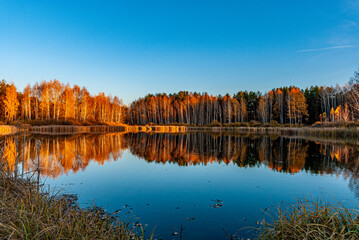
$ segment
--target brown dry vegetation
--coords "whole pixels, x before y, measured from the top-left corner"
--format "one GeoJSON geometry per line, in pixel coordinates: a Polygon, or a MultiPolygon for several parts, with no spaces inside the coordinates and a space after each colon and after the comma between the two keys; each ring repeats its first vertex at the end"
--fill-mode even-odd
{"type": "Polygon", "coordinates": [[[68,199],[56,194],[51,194],[39,186],[38,183],[29,178],[18,178],[6,171],[4,163],[0,168],[0,238],[3,239],[144,239],[144,237],[140,237],[133,232],[135,228],[130,228],[128,223],[123,223],[100,210],[101,208],[82,209],[76,203],[70,202],[68,199]]]}
{"type": "Polygon", "coordinates": [[[262,240],[269,239],[283,239],[290,240],[305,239],[322,240],[326,239],[335,240],[341,240],[348,239],[350,240],[359,239],[359,225],[358,210],[354,209],[349,209],[338,202],[331,203],[324,200],[309,200],[305,198],[303,199],[299,199],[295,204],[287,206],[282,205],[273,210],[275,212],[267,212],[270,220],[269,222],[263,221],[258,238],[262,240]]]}

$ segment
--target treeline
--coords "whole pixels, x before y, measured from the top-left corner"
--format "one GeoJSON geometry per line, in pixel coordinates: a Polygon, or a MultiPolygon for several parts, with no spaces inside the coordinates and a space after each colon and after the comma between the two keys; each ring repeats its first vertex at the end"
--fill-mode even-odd
{"type": "Polygon", "coordinates": [[[121,100],[117,97],[107,96],[102,92],[93,96],[89,93],[85,87],[81,88],[75,84],[72,88],[69,84],[64,85],[57,80],[48,81],[43,81],[40,83],[36,83],[32,86],[28,85],[22,92],[18,92],[14,84],[9,84],[3,79],[0,83],[0,121],[9,122],[19,119],[29,122],[36,120],[56,120],[51,122],[68,121],[77,121],[90,124],[107,122],[124,123],[126,116],[126,109],[123,105],[121,100]]]}
{"type": "Polygon", "coordinates": [[[92,124],[99,123],[124,123],[134,125],[163,124],[183,124],[199,126],[212,126],[225,124],[239,126],[243,123],[252,122],[251,126],[269,123],[274,124],[288,124],[292,125],[311,124],[318,122],[344,122],[357,119],[359,114],[359,71],[356,71],[349,83],[342,87],[313,86],[309,88],[303,89],[293,86],[277,88],[265,93],[250,91],[241,91],[233,95],[215,96],[209,94],[184,91],[168,95],[164,93],[154,95],[150,94],[131,103],[128,107],[123,105],[121,100],[117,97],[107,96],[103,93],[92,96],[85,87],[65,85],[56,80],[28,85],[22,92],[18,92],[15,86],[4,81],[0,82],[0,121],[10,122],[19,119],[26,121],[41,120],[50,120],[61,121],[74,120],[79,122],[92,124]]]}
{"type": "Polygon", "coordinates": [[[327,122],[347,121],[356,119],[359,112],[359,74],[358,70],[348,84],[343,87],[338,86],[334,87],[318,86],[314,86],[304,89],[300,89],[294,86],[277,88],[263,94],[259,92],[247,91],[241,91],[233,95],[215,96],[204,93],[181,91],[177,93],[168,95],[164,93],[154,95],[150,94],[133,102],[129,107],[127,119],[128,123],[136,125],[183,123],[190,125],[204,126],[216,122],[223,124],[240,123],[244,122],[257,121],[261,122],[262,124],[275,121],[280,124],[312,124],[318,121],[327,122]]]}

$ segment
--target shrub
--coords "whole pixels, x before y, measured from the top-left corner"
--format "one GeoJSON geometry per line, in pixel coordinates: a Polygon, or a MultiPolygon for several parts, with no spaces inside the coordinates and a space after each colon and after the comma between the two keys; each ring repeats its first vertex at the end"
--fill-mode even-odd
{"type": "Polygon", "coordinates": [[[323,125],[323,123],[319,121],[315,122],[312,126],[313,127],[322,127],[323,125]]]}
{"type": "Polygon", "coordinates": [[[240,123],[236,123],[238,122],[234,123],[226,123],[221,125],[224,127],[232,128],[235,127],[240,127],[240,123]]]}
{"type": "Polygon", "coordinates": [[[207,127],[220,127],[223,125],[221,123],[216,120],[213,120],[212,123],[205,125],[207,127]]]}
{"type": "Polygon", "coordinates": [[[274,127],[274,125],[270,123],[267,123],[263,124],[263,127],[274,127]]]}
{"type": "Polygon", "coordinates": [[[345,128],[354,128],[358,127],[358,122],[345,122],[344,125],[345,128]]]}
{"type": "Polygon", "coordinates": [[[342,121],[340,122],[315,122],[312,126],[312,127],[323,128],[355,128],[359,126],[359,122],[358,121],[354,122],[355,121],[350,121],[346,122],[342,121]]]}
{"type": "Polygon", "coordinates": [[[251,127],[259,127],[263,125],[259,122],[254,120],[251,120],[249,123],[251,127]]]}
{"type": "Polygon", "coordinates": [[[270,123],[272,126],[277,127],[281,127],[282,125],[275,120],[271,120],[270,123]]]}
{"type": "Polygon", "coordinates": [[[225,127],[240,127],[241,125],[241,123],[237,122],[232,122],[234,123],[228,123],[222,125],[225,127]]]}
{"type": "Polygon", "coordinates": [[[241,125],[239,126],[244,127],[250,127],[250,124],[247,122],[243,122],[239,124],[241,125]]]}

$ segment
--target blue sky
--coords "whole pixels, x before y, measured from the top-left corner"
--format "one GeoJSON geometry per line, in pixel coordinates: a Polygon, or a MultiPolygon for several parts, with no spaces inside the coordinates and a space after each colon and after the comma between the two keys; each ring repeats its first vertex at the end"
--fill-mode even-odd
{"type": "Polygon", "coordinates": [[[294,85],[304,88],[313,84],[322,85],[344,84],[359,67],[359,0],[287,1],[257,1],[188,1],[184,0],[150,1],[33,1],[0,0],[0,78],[12,82],[22,90],[28,82],[32,84],[38,81],[55,79],[87,87],[91,93],[103,92],[121,97],[127,103],[148,93],[188,91],[207,92],[211,94],[232,94],[241,90],[252,90],[267,91],[275,87],[294,85]]]}

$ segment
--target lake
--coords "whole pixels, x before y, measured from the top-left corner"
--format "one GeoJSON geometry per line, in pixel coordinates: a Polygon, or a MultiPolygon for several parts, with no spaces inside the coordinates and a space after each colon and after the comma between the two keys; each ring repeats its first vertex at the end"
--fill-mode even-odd
{"type": "Polygon", "coordinates": [[[247,227],[258,227],[265,215],[262,211],[282,203],[292,203],[299,197],[315,198],[324,196],[328,201],[343,201],[347,207],[357,207],[359,203],[359,150],[358,146],[320,141],[316,142],[294,137],[269,136],[246,134],[220,134],[196,132],[183,134],[147,133],[120,133],[59,136],[30,135],[24,138],[11,136],[2,137],[3,152],[12,170],[28,172],[40,168],[41,181],[53,188],[60,189],[65,193],[77,194],[81,205],[85,207],[95,203],[110,212],[118,210],[120,219],[142,224],[148,236],[154,229],[156,239],[179,239],[180,228],[183,227],[183,239],[227,239],[225,233],[234,234],[240,230],[237,236],[248,238],[252,236],[254,229],[241,229],[247,227]],[[25,142],[25,149],[22,156],[25,161],[15,165],[16,142],[25,142]],[[36,142],[42,143],[37,147],[36,142]]]}

